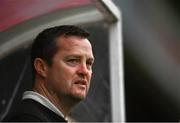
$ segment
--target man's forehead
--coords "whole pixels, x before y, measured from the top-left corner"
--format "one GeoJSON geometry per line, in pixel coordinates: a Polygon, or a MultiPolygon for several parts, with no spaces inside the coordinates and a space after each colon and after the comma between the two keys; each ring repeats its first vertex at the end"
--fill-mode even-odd
{"type": "Polygon", "coordinates": [[[57,44],[59,46],[60,50],[61,48],[70,49],[78,47],[89,49],[93,50],[92,49],[92,47],[90,41],[88,39],[77,36],[71,36],[67,37],[62,37],[58,39],[57,44]]]}

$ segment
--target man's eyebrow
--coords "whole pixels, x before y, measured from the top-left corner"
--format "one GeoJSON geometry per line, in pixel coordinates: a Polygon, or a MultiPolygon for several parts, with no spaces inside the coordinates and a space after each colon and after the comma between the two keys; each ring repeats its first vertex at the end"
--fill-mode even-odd
{"type": "Polygon", "coordinates": [[[80,58],[82,56],[75,54],[71,54],[73,55],[69,55],[66,57],[71,57],[80,58]]]}
{"type": "MultiPolygon", "coordinates": [[[[81,54],[70,54],[66,57],[82,57],[81,54]]],[[[94,57],[90,57],[87,59],[91,59],[94,60],[94,57]]]]}
{"type": "MultiPolygon", "coordinates": [[[[66,58],[72,57],[77,58],[81,58],[82,56],[78,54],[71,54],[65,57],[68,57],[66,58]]],[[[95,59],[93,56],[91,57],[86,58],[89,60],[90,60],[94,61],[95,59]]]]}

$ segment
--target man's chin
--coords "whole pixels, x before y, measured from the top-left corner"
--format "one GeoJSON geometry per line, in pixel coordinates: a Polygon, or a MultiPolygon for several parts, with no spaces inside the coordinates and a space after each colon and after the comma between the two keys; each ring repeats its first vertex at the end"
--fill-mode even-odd
{"type": "Polygon", "coordinates": [[[75,97],[76,99],[82,101],[80,100],[84,100],[86,96],[84,95],[74,95],[74,99],[75,97]]]}
{"type": "Polygon", "coordinates": [[[86,97],[86,93],[77,93],[75,94],[74,94],[71,96],[75,99],[73,100],[80,101],[81,101],[85,99],[86,97]]]}

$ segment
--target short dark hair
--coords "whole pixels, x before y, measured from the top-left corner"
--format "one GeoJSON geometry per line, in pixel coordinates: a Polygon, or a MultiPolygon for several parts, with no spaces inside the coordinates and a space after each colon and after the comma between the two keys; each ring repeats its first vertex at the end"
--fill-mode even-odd
{"type": "Polygon", "coordinates": [[[34,62],[35,58],[41,58],[49,65],[53,64],[52,63],[52,59],[55,54],[56,53],[58,49],[56,45],[56,39],[62,36],[79,36],[84,38],[88,38],[90,34],[86,30],[81,28],[77,26],[69,25],[60,25],[62,26],[51,27],[53,28],[48,28],[39,33],[36,38],[35,38],[31,48],[31,62],[32,66],[33,76],[34,78],[35,73],[34,62]]]}

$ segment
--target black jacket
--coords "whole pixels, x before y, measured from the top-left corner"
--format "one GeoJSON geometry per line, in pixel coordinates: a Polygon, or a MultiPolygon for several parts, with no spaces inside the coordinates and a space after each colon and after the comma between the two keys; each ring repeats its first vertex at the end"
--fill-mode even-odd
{"type": "Polygon", "coordinates": [[[24,99],[26,100],[22,100],[19,106],[5,117],[3,121],[9,121],[16,122],[20,121],[29,122],[67,122],[66,120],[55,113],[41,104],[36,101],[35,101],[31,99],[24,99]]]}

